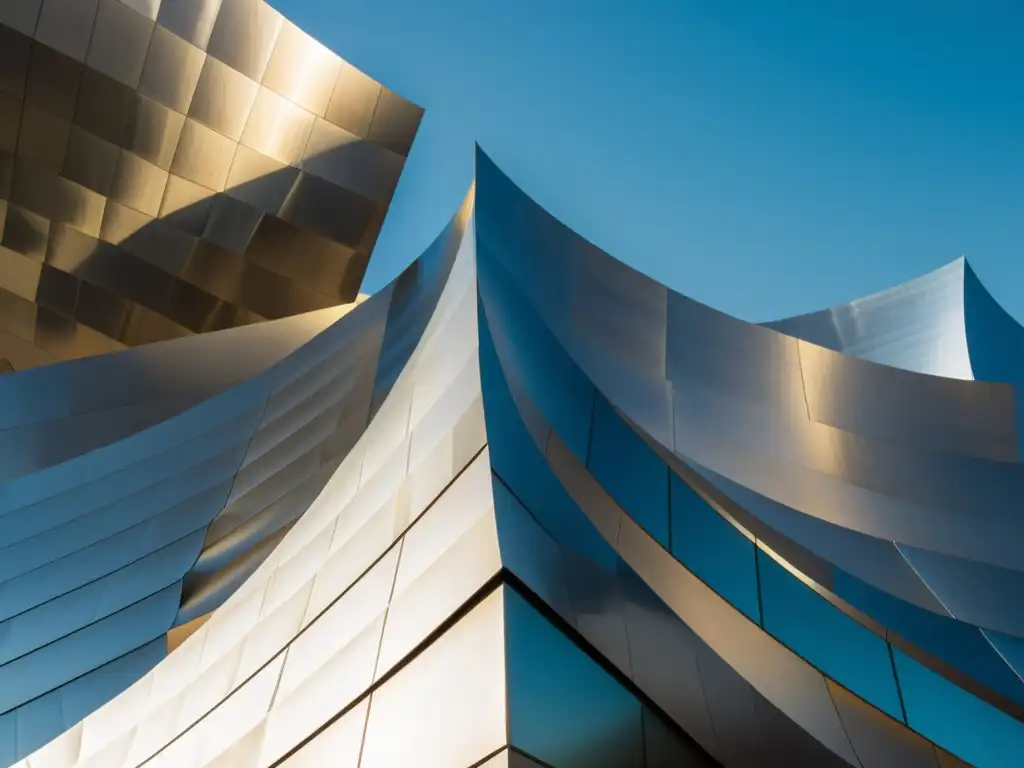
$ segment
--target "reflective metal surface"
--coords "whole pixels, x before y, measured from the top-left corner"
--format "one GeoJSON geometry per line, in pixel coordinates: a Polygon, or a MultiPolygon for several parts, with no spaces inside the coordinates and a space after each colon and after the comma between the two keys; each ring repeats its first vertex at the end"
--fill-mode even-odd
{"type": "MultiPolygon", "coordinates": [[[[616,262],[544,213],[480,152],[474,189],[437,242],[386,289],[348,313],[335,309],[0,378],[0,417],[13,467],[0,495],[0,704],[0,737],[11,732],[10,763],[65,728],[66,732],[20,763],[23,768],[86,766],[391,766],[879,766],[1016,765],[1024,751],[1024,632],[1020,608],[1021,474],[1015,367],[995,354],[1020,338],[962,264],[880,300],[878,315],[929,325],[958,279],[965,287],[963,329],[975,379],[934,362],[940,331],[883,360],[878,326],[865,322],[860,351],[817,337],[818,321],[801,320],[784,331],[743,323],[683,297],[616,262]],[[236,357],[210,372],[164,383],[188,351],[230,336],[236,357]],[[188,634],[160,664],[151,648],[173,624],[188,634]],[[102,688],[107,663],[126,665],[119,689],[102,688]],[[76,722],[64,722],[65,703],[82,692],[76,722]],[[277,350],[245,351],[279,332],[277,350]],[[27,437],[36,449],[16,461],[27,437]]],[[[310,225],[301,237],[329,237],[295,200],[318,198],[332,177],[358,182],[370,154],[304,156],[287,186],[274,179],[307,124],[283,114],[285,134],[274,134],[270,112],[241,130],[256,184],[245,199],[181,178],[162,221],[197,238],[216,232],[216,243],[182,272],[227,303],[252,265],[266,271],[241,282],[250,306],[272,316],[274,255],[282,226],[310,225]],[[272,225],[255,213],[274,198],[286,213],[272,225]],[[260,256],[239,258],[233,242],[260,256]]],[[[403,112],[390,104],[377,125],[352,100],[346,125],[321,126],[334,100],[293,80],[261,40],[288,39],[282,58],[311,43],[271,13],[254,21],[251,45],[222,30],[204,41],[247,70],[272,72],[318,138],[363,130],[394,149],[403,112]]],[[[30,308],[57,316],[72,289],[47,273],[79,257],[72,239],[52,258],[23,259],[17,291],[45,290],[45,307],[11,292],[11,324],[30,308]]],[[[13,238],[28,242],[45,228],[22,203],[13,238]]],[[[114,295],[117,259],[87,264],[100,287],[114,295]]],[[[101,231],[140,232],[139,220],[120,213],[103,218],[101,231]]],[[[296,259],[295,275],[345,276],[296,259]]],[[[65,219],[46,217],[46,241],[61,240],[65,219]]]]}
{"type": "Polygon", "coordinates": [[[54,360],[75,358],[352,303],[423,111],[370,80],[286,20],[262,0],[35,0],[0,5],[0,248],[0,290],[38,305],[36,317],[14,319],[0,314],[0,353],[17,371],[54,360]],[[38,281],[26,261],[46,262],[38,281]]]}

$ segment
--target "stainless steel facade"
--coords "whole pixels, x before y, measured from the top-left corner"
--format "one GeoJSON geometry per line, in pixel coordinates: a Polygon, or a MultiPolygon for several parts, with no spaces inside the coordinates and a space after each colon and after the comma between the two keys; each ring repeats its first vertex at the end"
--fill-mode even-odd
{"type": "Polygon", "coordinates": [[[453,253],[445,241],[342,328],[335,323],[359,302],[357,288],[423,112],[328,51],[260,0],[0,0],[0,662],[0,765],[8,766],[62,733],[134,682],[183,641],[260,565],[324,486],[390,388],[411,349],[387,324],[405,323],[413,335],[444,278],[453,253]]]}
{"type": "Polygon", "coordinates": [[[423,111],[350,66],[260,0],[0,0],[0,354],[14,370],[327,308],[353,301],[423,111]]]}
{"type": "Polygon", "coordinates": [[[86,766],[318,766],[460,768],[727,766],[1014,766],[1024,757],[1024,614],[1020,609],[1022,475],[1016,402],[1022,334],[962,261],[902,287],[841,308],[765,326],[747,324],[686,298],[623,265],[552,219],[479,152],[475,188],[436,243],[387,289],[350,311],[330,310],[1,377],[0,407],[8,424],[112,424],[102,445],[11,478],[2,486],[0,605],[10,617],[0,625],[0,745],[23,768],[86,766]],[[197,343],[233,350],[206,373],[167,383],[146,366],[172,371],[197,343]],[[162,660],[166,627],[209,617],[162,660]],[[120,436],[117,418],[137,403],[149,426],[120,436]],[[122,383],[120,395],[86,385],[104,371],[122,383]]]}

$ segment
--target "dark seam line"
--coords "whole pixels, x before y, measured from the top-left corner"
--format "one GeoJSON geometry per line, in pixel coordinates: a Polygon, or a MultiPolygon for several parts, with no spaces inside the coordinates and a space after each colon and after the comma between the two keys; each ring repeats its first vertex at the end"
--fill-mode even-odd
{"type": "MultiPolygon", "coordinates": [[[[671,717],[631,680],[604,658],[579,631],[574,628],[541,598],[534,593],[530,587],[511,571],[503,569],[508,583],[514,587],[518,584],[517,591],[549,621],[567,635],[571,641],[637,698],[639,702],[646,705],[660,715],[662,719],[676,727],[684,735],[686,740],[717,764],[713,757],[683,729],[679,728],[671,717]]],[[[503,478],[492,467],[492,472],[497,479],[520,505],[525,512],[552,541],[560,550],[565,548],[556,537],[551,535],[503,478]]],[[[671,612],[674,617],[678,620],[678,616],[671,612]]]]}
{"type": "MultiPolygon", "coordinates": [[[[854,607],[848,609],[842,605],[836,604],[831,598],[841,599],[828,588],[811,579],[825,594],[813,588],[806,587],[830,604],[833,609],[838,611],[884,641],[889,647],[890,655],[893,647],[892,638],[895,637],[899,642],[900,648],[932,671],[973,696],[1017,720],[1021,720],[1024,715],[1014,701],[962,670],[955,664],[944,659],[895,633],[889,628],[854,607]],[[950,677],[929,660],[932,656],[950,668],[966,679],[964,684],[950,677]],[[873,628],[872,624],[876,624],[882,629],[882,635],[873,628]]],[[[690,480],[685,478],[665,460],[661,459],[668,467],[671,476],[675,476],[688,487],[715,513],[735,527],[740,524],[729,513],[724,504],[702,486],[695,481],[704,479],[694,473],[697,480],[690,480]]],[[[757,580],[758,602],[761,613],[758,624],[763,628],[764,619],[760,581],[760,571],[757,552],[761,548],[758,544],[770,545],[743,528],[752,538],[755,549],[755,572],[757,580]]],[[[697,574],[690,572],[732,607],[736,607],[727,599],[720,595],[716,589],[697,574]]],[[[646,433],[641,434],[638,427],[632,427],[635,433],[650,446],[652,438],[645,438],[646,433]]],[[[787,543],[794,544],[801,549],[807,549],[801,545],[790,541],[787,536],[779,535],[787,543]]],[[[684,567],[688,567],[672,554],[673,558],[684,567]]],[[[729,506],[736,503],[725,496],[729,506]]],[[[782,555],[778,555],[779,559],[789,563],[782,555]]],[[[684,462],[684,469],[693,472],[684,462]]],[[[840,682],[830,679],[838,685],[845,688],[840,682]]],[[[786,648],[795,653],[788,645],[782,643],[786,648]]],[[[793,566],[798,571],[804,573],[801,569],[793,566]]],[[[776,637],[772,633],[765,630],[769,635],[776,637]]],[[[745,512],[748,514],[757,517],[753,513],[745,512]]],[[[818,557],[811,552],[812,557],[818,557]]],[[[860,696],[852,691],[853,695],[860,696]]],[[[655,540],[655,544],[661,544],[655,540]]],[[[980,630],[980,627],[973,627],[980,630]]]]}
{"type": "MultiPolygon", "coordinates": [[[[219,423],[199,434],[168,446],[157,452],[94,477],[90,478],[75,486],[0,514],[0,523],[9,515],[21,513],[28,514],[35,508],[56,499],[81,492],[83,488],[110,481],[113,476],[134,470],[144,463],[156,460],[191,444],[208,438],[211,433],[223,427],[224,423],[219,423]]],[[[187,465],[177,472],[158,479],[141,488],[131,492],[126,496],[119,496],[97,507],[93,511],[99,510],[139,493],[154,485],[174,478],[242,444],[242,439],[220,452],[204,458],[196,463],[187,465]]],[[[6,481],[0,485],[40,473],[74,460],[77,456],[63,462],[38,469],[33,472],[6,481]]],[[[148,427],[108,444],[115,445],[144,432],[148,427]]],[[[167,423],[177,417],[173,416],[152,426],[167,423]]]]}
{"type": "Polygon", "coordinates": [[[201,526],[172,541],[139,557],[112,571],[108,572],[74,587],[74,588],[54,596],[5,618],[0,621],[0,626],[13,619],[26,614],[51,602],[73,594],[79,590],[92,585],[132,566],[183,541],[203,528],[201,526]]]}
{"type": "MultiPolygon", "coordinates": [[[[389,613],[394,596],[401,564],[401,557],[404,550],[405,537],[403,536],[397,553],[394,572],[386,606],[384,610],[380,634],[374,659],[374,664],[371,678],[371,684],[377,679],[389,613]]],[[[372,706],[372,693],[367,703],[367,708],[357,761],[357,765],[362,762],[368,725],[372,706]]]]}
{"type": "Polygon", "coordinates": [[[466,472],[485,450],[487,446],[486,442],[455,476],[426,506],[422,512],[404,528],[394,541],[337,596],[327,605],[304,627],[289,640],[286,645],[275,653],[248,677],[237,685],[179,733],[171,740],[160,746],[158,750],[141,762],[139,766],[149,762],[180,738],[194,728],[207,716],[250,681],[301,636],[353,588],[396,547],[401,544],[405,536],[433,507],[447,492],[452,485],[466,472]]]}
{"type": "MultiPolygon", "coordinates": [[[[26,705],[52,692],[60,689],[73,682],[117,661],[144,646],[166,635],[167,630],[163,630],[153,637],[132,649],[118,656],[69,679],[6,710],[0,712],[0,716],[13,712],[26,705]]],[[[172,583],[135,602],[87,626],[92,626],[132,608],[174,586],[172,583]]],[[[43,648],[54,643],[72,636],[86,627],[84,627],[39,648],[43,648]]]]}
{"type": "MultiPolygon", "coordinates": [[[[596,422],[596,411],[598,394],[596,386],[592,386],[593,392],[592,401],[590,411],[590,415],[587,446],[584,464],[588,469],[590,465],[596,422]]],[[[550,431],[554,431],[552,427],[550,431]]]]}
{"type": "Polygon", "coordinates": [[[894,652],[892,645],[886,641],[887,648],[892,670],[893,677],[900,705],[903,721],[909,728],[909,722],[904,700],[902,693],[901,686],[895,663],[894,652]]]}
{"type": "Polygon", "coordinates": [[[493,758],[499,755],[503,752],[507,751],[508,747],[507,742],[506,744],[488,753],[481,758],[470,764],[469,768],[479,768],[484,765],[493,758]]]}
{"type": "Polygon", "coordinates": [[[553,765],[534,756],[515,746],[510,744],[506,749],[511,753],[515,753],[527,759],[532,761],[542,768],[556,768],[553,765]]]}
{"type": "MultiPolygon", "coordinates": [[[[196,500],[205,494],[210,493],[217,489],[217,485],[222,485],[226,483],[226,478],[216,484],[182,500],[167,508],[131,526],[112,533],[84,547],[37,566],[14,576],[0,583],[0,586],[4,585],[51,566],[102,544],[117,536],[133,531],[169,514],[180,511],[182,506],[196,500]]],[[[191,533],[209,526],[209,521],[188,532],[191,533]]]]}
{"type": "MultiPolygon", "coordinates": [[[[769,631],[765,629],[759,629],[759,631],[764,631],[766,635],[773,638],[781,644],[785,650],[817,672],[829,681],[844,689],[882,715],[892,720],[897,723],[900,723],[900,721],[871,702],[866,699],[862,696],[833,678],[815,664],[797,652],[779,638],[769,631]]],[[[707,584],[682,563],[676,560],[677,565],[685,570],[707,586],[718,598],[722,600],[745,619],[750,620],[745,614],[720,595],[711,586],[707,584]]],[[[909,730],[930,742],[931,740],[908,725],[905,725],[909,730]]],[[[660,546],[656,540],[648,534],[646,534],[654,545],[660,546]]],[[[665,601],[658,592],[652,587],[650,587],[663,603],[665,601]]],[[[670,608],[670,610],[675,617],[681,621],[682,620],[675,611],[670,608]]],[[[572,498],[575,499],[567,486],[563,486],[572,498]]],[[[637,573],[637,574],[646,584],[646,580],[642,574],[637,573]]],[[[585,515],[589,518],[584,508],[581,507],[585,515]]],[[[718,653],[712,646],[712,651],[718,655],[718,653]]],[[[556,478],[561,482],[561,478],[556,474],[556,478]]],[[[757,563],[755,551],[755,566],[757,563]]],[[[627,563],[626,564],[632,569],[632,566],[627,563]]],[[[621,558],[621,555],[617,555],[621,558]]]]}
{"type": "MultiPolygon", "coordinates": [[[[204,465],[213,465],[235,450],[237,446],[213,456],[175,475],[164,478],[127,495],[65,521],[0,548],[0,554],[9,549],[25,547],[26,543],[47,536],[51,537],[61,535],[61,529],[84,521],[95,520],[95,516],[110,512],[112,507],[121,504],[145,505],[146,501],[135,498],[152,492],[159,486],[171,487],[185,485],[190,478],[182,478],[183,475],[204,465]]],[[[1,585],[45,566],[85,550],[106,539],[134,528],[143,523],[156,518],[212,490],[218,485],[226,482],[232,476],[226,473],[224,477],[213,480],[211,485],[198,484],[193,488],[188,488],[193,493],[127,527],[116,530],[103,537],[84,546],[10,577],[0,580],[1,585]]]]}
{"type": "Polygon", "coordinates": [[[600,653],[584,636],[534,592],[530,587],[511,571],[503,568],[501,575],[505,583],[519,594],[527,603],[566,637],[571,642],[636,699],[638,703],[646,707],[661,718],[667,727],[715,765],[721,764],[703,748],[703,747],[639,687],[600,653]]]}
{"type": "MultiPolygon", "coordinates": [[[[715,744],[719,751],[725,752],[725,744],[722,740],[722,736],[718,731],[706,690],[706,684],[704,679],[705,673],[702,672],[699,648],[695,648],[692,654],[700,688],[701,698],[715,744]]],[[[701,642],[713,655],[714,651],[705,643],[701,642]]],[[[737,672],[737,676],[741,677],[737,672]]]]}
{"type": "Polygon", "coordinates": [[[485,599],[501,587],[503,580],[503,572],[499,571],[492,576],[452,613],[382,676],[310,734],[296,744],[283,755],[273,762],[268,768],[277,768],[314,740],[332,725],[358,706],[365,699],[381,688],[412,662],[485,599]]]}
{"type": "Polygon", "coordinates": [[[765,625],[765,619],[761,581],[760,564],[761,557],[758,555],[761,551],[757,544],[756,536],[753,543],[753,557],[755,569],[755,585],[757,597],[759,614],[757,623],[763,631],[767,632],[765,625]]]}
{"type": "Polygon", "coordinates": [[[829,679],[825,677],[825,688],[837,717],[837,719],[843,731],[847,742],[854,756],[861,768],[864,768],[864,764],[857,752],[856,748],[849,734],[829,685],[829,679]]]}
{"type": "MultiPolygon", "coordinates": [[[[813,669],[814,669],[825,678],[833,682],[848,691],[853,695],[862,700],[874,709],[879,712],[885,716],[890,718],[897,722],[900,722],[892,717],[876,706],[848,688],[832,678],[814,664],[795,651],[786,644],[780,640],[779,641],[787,651],[791,653],[796,657],[801,660],[813,669]]],[[[579,508],[588,519],[593,525],[593,521],[590,516],[587,512],[585,506],[580,505],[576,497],[572,492],[571,488],[576,488],[576,484],[567,485],[562,477],[555,469],[550,463],[545,455],[544,457],[548,466],[549,471],[551,471],[556,480],[561,484],[563,488],[568,494],[573,501],[579,508]]],[[[701,582],[706,584],[711,591],[718,597],[724,601],[741,615],[749,619],[745,614],[734,606],[727,600],[720,595],[711,586],[707,584],[682,563],[677,560],[673,557],[673,558],[678,565],[683,568],[689,573],[697,578],[701,582]]],[[[657,546],[661,546],[650,534],[646,534],[651,541],[657,546]]],[[[757,556],[756,537],[755,540],[755,567],[757,570],[757,556]]],[[[613,502],[619,509],[621,514],[626,514],[617,503],[613,498],[613,502]]],[[[618,557],[625,563],[621,556],[613,546],[613,549],[618,557]]],[[[587,473],[591,480],[593,480],[596,484],[596,480],[591,474],[590,476],[589,471],[587,473]]],[[[774,635],[766,630],[762,630],[771,637],[774,637],[774,635]]],[[[672,612],[676,617],[676,618],[681,620],[679,616],[673,610],[672,612]]],[[[517,500],[522,504],[522,500],[520,499],[513,493],[517,500]]],[[[759,603],[760,608],[760,589],[758,589],[759,603]]],[[[646,582],[642,575],[637,574],[640,578],[646,582]]],[[[557,538],[552,537],[554,541],[558,542],[557,538]]],[[[660,595],[658,595],[660,599],[664,602],[660,595]]],[[[524,509],[527,509],[525,505],[523,505],[524,509]]],[[[638,525],[642,532],[642,527],[638,525]]],[[[508,487],[507,483],[502,482],[508,487]]],[[[632,569],[632,565],[628,567],[632,569]]],[[[761,619],[763,622],[763,615],[761,619]]],[[[517,406],[516,406],[518,411],[518,404],[517,406]]],[[[671,555],[670,551],[669,553],[670,557],[671,555]]],[[[656,590],[654,594],[657,594],[656,590]]],[[[584,467],[585,471],[587,469],[584,467]]],[[[759,573],[759,569],[757,572],[759,573]]]]}

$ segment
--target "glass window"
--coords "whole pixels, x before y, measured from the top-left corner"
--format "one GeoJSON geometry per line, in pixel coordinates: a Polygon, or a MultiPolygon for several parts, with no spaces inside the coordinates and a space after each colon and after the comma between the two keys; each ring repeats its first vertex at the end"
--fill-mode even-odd
{"type": "Polygon", "coordinates": [[[505,605],[510,744],[546,763],[564,768],[630,768],[643,765],[643,727],[640,703],[603,669],[512,590],[507,589],[505,605]]]}
{"type": "Polygon", "coordinates": [[[559,543],[585,555],[606,568],[613,569],[619,561],[617,555],[571,498],[554,475],[522,421],[507,384],[492,343],[487,323],[482,320],[480,332],[480,350],[481,382],[491,462],[494,472],[533,515],[545,530],[559,543]]]}
{"type": "Polygon", "coordinates": [[[628,514],[665,547],[669,548],[668,511],[668,468],[622,419],[603,396],[596,397],[589,459],[589,467],[593,475],[628,514]]]}
{"type": "Polygon", "coordinates": [[[1018,766],[1024,753],[1024,724],[980,700],[898,650],[893,648],[894,659],[907,714],[908,724],[923,735],[965,761],[978,766],[1018,766]]]}
{"type": "Polygon", "coordinates": [[[757,578],[753,543],[700,498],[690,487],[673,474],[671,478],[671,551],[675,557],[725,599],[755,622],[760,620],[757,591],[757,578]]]}
{"type": "Polygon", "coordinates": [[[768,555],[758,550],[764,628],[787,646],[819,668],[827,675],[898,720],[903,718],[887,643],[814,592],[768,555]]]}
{"type": "Polygon", "coordinates": [[[486,316],[492,342],[500,352],[502,365],[507,367],[507,374],[522,383],[534,403],[564,442],[581,462],[586,461],[594,393],[594,387],[534,310],[528,298],[524,297],[501,266],[490,260],[481,259],[478,265],[481,293],[485,298],[486,316]]]}
{"type": "MultiPolygon", "coordinates": [[[[1024,684],[985,639],[979,629],[949,617],[944,617],[894,597],[873,587],[842,571],[837,570],[835,581],[836,594],[906,640],[957,668],[981,683],[1019,702],[1024,703],[1024,684]]],[[[1014,663],[998,640],[993,641],[1010,664],[1014,663]]]]}

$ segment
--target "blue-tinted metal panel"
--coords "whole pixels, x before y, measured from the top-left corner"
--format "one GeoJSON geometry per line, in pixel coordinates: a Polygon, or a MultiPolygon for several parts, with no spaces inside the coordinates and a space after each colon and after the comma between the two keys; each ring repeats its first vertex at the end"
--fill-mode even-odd
{"type": "Polygon", "coordinates": [[[942,747],[979,768],[1001,768],[1019,765],[1024,751],[1024,724],[976,698],[898,650],[894,650],[895,664],[909,725],[942,747]]]}
{"type": "Polygon", "coordinates": [[[630,427],[626,425],[604,397],[598,395],[595,402],[593,424],[588,467],[594,476],[628,514],[665,547],[669,548],[668,468],[647,446],[630,427]]]}
{"type": "Polygon", "coordinates": [[[697,495],[695,491],[673,474],[671,478],[671,551],[675,557],[725,599],[756,622],[760,623],[760,614],[754,544],[697,495]]]}
{"type": "Polygon", "coordinates": [[[627,768],[643,766],[643,732],[640,703],[620,685],[512,590],[505,589],[505,606],[509,735],[510,744],[550,764],[566,768],[627,768]]]}
{"type": "Polygon", "coordinates": [[[773,635],[835,680],[895,718],[902,720],[902,712],[887,643],[818,595],[762,551],[758,549],[758,563],[761,591],[764,629],[773,635]]]}
{"type": "Polygon", "coordinates": [[[838,596],[883,625],[891,632],[951,665],[983,684],[1024,705],[1024,685],[1016,674],[1006,665],[977,628],[946,616],[941,616],[907,603],[839,571],[835,580],[835,591],[838,596]]]}

